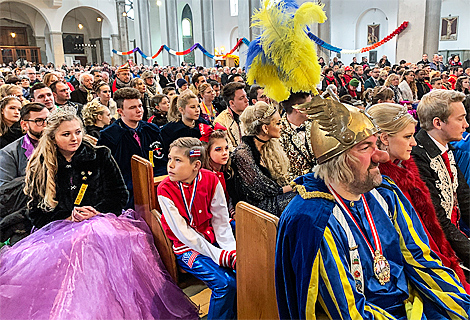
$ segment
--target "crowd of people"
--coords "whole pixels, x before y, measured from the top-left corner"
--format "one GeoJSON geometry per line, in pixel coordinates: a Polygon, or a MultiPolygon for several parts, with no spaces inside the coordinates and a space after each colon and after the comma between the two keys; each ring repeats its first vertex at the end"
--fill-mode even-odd
{"type": "Polygon", "coordinates": [[[6,318],[39,318],[49,314],[62,318],[79,314],[83,318],[197,318],[197,310],[164,270],[146,224],[134,211],[131,159],[135,154],[150,161],[155,176],[168,175],[158,186],[157,196],[162,212],[162,226],[171,242],[180,267],[206,283],[212,291],[208,319],[236,319],[236,204],[243,200],[280,218],[276,259],[276,282],[280,317],[296,319],[314,316],[316,300],[330,318],[382,317],[387,319],[404,318],[413,307],[432,318],[446,317],[467,319],[470,314],[470,137],[470,68],[464,69],[457,55],[446,65],[437,53],[430,62],[425,54],[420,62],[391,64],[385,55],[374,66],[365,59],[345,65],[336,57],[327,64],[321,57],[322,79],[315,97],[309,92],[292,92],[285,101],[272,101],[258,84],[248,85],[243,68],[145,65],[85,66],[22,65],[2,68],[0,92],[0,189],[1,224],[0,281],[2,313],[6,318]],[[18,308],[14,301],[26,295],[31,297],[25,308],[18,308]],[[81,301],[90,296],[97,299],[87,309],[81,301]],[[150,270],[155,270],[155,278],[144,276],[150,270]],[[313,276],[319,285],[310,285],[313,276]],[[46,294],[34,300],[47,287],[46,294]],[[98,302],[107,308],[96,308],[98,302]]]}

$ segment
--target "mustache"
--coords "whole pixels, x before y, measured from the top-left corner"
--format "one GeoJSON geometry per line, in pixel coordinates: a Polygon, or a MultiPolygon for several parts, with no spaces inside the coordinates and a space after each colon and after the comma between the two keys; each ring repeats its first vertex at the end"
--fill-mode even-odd
{"type": "Polygon", "coordinates": [[[368,170],[370,170],[378,167],[379,165],[379,163],[373,162],[371,160],[371,163],[368,168],[368,170]]]}

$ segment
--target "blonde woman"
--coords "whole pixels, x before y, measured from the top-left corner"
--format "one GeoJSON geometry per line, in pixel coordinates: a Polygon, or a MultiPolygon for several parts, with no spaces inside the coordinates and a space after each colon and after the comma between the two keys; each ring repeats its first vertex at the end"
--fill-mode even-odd
{"type": "Polygon", "coordinates": [[[244,133],[241,144],[234,151],[232,157],[232,167],[234,171],[234,190],[229,190],[230,195],[234,200],[234,205],[239,201],[245,201],[271,213],[279,216],[290,201],[294,196],[288,180],[289,161],[282,147],[279,142],[281,117],[275,107],[260,101],[253,105],[246,108],[241,115],[240,119],[244,133]]]}
{"type": "Polygon", "coordinates": [[[197,97],[191,90],[187,89],[178,96],[173,97],[170,103],[170,108],[168,114],[168,123],[161,129],[161,135],[164,147],[167,149],[172,142],[181,137],[187,137],[200,138],[201,134],[199,128],[199,124],[203,123],[208,125],[209,123],[200,116],[199,102],[197,97]]]}
{"type": "Polygon", "coordinates": [[[437,254],[445,266],[451,268],[456,272],[467,292],[470,292],[470,287],[465,280],[465,276],[460,266],[456,255],[450,244],[447,240],[436,215],[429,190],[421,178],[419,171],[411,155],[412,148],[417,145],[414,138],[415,128],[417,122],[404,106],[387,103],[383,103],[372,106],[367,112],[373,117],[376,124],[382,129],[377,143],[378,147],[384,150],[389,154],[390,160],[379,165],[380,172],[395,181],[399,188],[412,204],[419,217],[428,236],[431,249],[437,254]]]}
{"type": "Polygon", "coordinates": [[[216,116],[217,116],[217,112],[213,105],[213,101],[215,98],[215,93],[213,89],[211,84],[207,83],[202,83],[197,87],[198,94],[201,100],[200,107],[201,111],[201,115],[206,121],[213,122],[216,116]]]}
{"type": "Polygon", "coordinates": [[[110,110],[95,99],[88,103],[82,110],[82,117],[85,127],[87,134],[99,139],[100,135],[100,131],[107,127],[111,123],[111,119],[110,110]]]}
{"type": "Polygon", "coordinates": [[[3,292],[8,289],[8,295],[2,295],[0,299],[2,306],[2,318],[17,319],[46,318],[119,319],[161,318],[198,319],[196,308],[162,269],[162,263],[153,246],[153,239],[144,221],[131,211],[121,214],[127,201],[128,193],[119,169],[107,147],[95,147],[82,140],[83,128],[80,120],[72,110],[59,110],[49,115],[46,128],[28,164],[24,191],[30,197],[28,212],[34,226],[39,229],[10,248],[0,252],[0,282],[3,292]],[[144,276],[152,269],[152,277],[144,276]],[[17,303],[23,301],[20,309],[17,303]]]}
{"type": "Polygon", "coordinates": [[[385,87],[388,87],[393,90],[394,94],[394,98],[393,99],[395,103],[399,104],[403,99],[401,91],[399,87],[398,88],[400,81],[400,76],[397,74],[393,73],[388,76],[384,84],[385,87]]]}
{"type": "Polygon", "coordinates": [[[403,74],[400,81],[399,87],[402,93],[402,96],[405,101],[409,101],[411,103],[417,102],[417,87],[415,81],[415,75],[414,71],[410,70],[406,70],[403,74]]]}
{"type": "Polygon", "coordinates": [[[23,134],[20,124],[20,112],[22,108],[22,105],[19,99],[15,96],[7,96],[0,100],[0,149],[11,143],[22,136],[23,134]]]}
{"type": "Polygon", "coordinates": [[[99,80],[100,81],[96,81],[93,85],[93,92],[98,96],[91,101],[95,104],[100,104],[108,108],[110,112],[111,117],[115,119],[118,119],[117,107],[116,103],[111,97],[111,89],[109,85],[105,81],[99,80]]]}

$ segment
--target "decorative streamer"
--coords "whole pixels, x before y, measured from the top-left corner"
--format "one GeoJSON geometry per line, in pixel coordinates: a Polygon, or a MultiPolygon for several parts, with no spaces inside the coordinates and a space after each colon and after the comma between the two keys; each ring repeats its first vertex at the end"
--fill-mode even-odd
{"type": "MultiPolygon", "coordinates": [[[[334,46],[322,40],[307,29],[307,36],[318,45],[330,51],[345,54],[355,54],[367,52],[381,46],[402,32],[409,25],[409,21],[404,21],[400,26],[387,36],[380,41],[375,43],[370,46],[359,49],[351,50],[342,49],[334,46]]],[[[157,53],[150,57],[144,54],[140,48],[138,47],[126,52],[121,52],[114,49],[111,51],[115,54],[123,56],[124,55],[129,55],[138,52],[144,59],[151,60],[156,58],[164,49],[171,54],[180,56],[189,54],[197,48],[205,55],[211,59],[215,59],[215,55],[209,53],[200,43],[196,43],[187,50],[178,52],[165,45],[161,46],[157,53]]],[[[240,47],[242,43],[248,46],[250,45],[250,41],[245,38],[241,38],[231,50],[226,54],[222,56],[222,58],[235,57],[231,54],[240,47]]]]}

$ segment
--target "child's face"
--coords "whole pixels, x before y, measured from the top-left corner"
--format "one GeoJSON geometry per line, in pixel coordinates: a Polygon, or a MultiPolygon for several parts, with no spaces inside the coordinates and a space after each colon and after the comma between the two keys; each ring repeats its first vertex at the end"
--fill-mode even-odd
{"type": "Polygon", "coordinates": [[[181,110],[180,108],[180,112],[181,112],[183,117],[188,120],[196,120],[199,118],[200,110],[198,100],[195,98],[191,98],[190,100],[189,98],[187,105],[181,110]]]}
{"type": "Polygon", "coordinates": [[[167,166],[169,179],[172,181],[179,181],[187,183],[191,183],[194,179],[200,167],[200,161],[195,161],[192,163],[190,163],[190,159],[184,153],[185,150],[177,147],[173,147],[170,151],[168,157],[168,162],[167,166]]]}
{"type": "Polygon", "coordinates": [[[227,141],[225,139],[219,138],[221,139],[215,139],[215,140],[212,145],[209,154],[211,161],[215,163],[216,164],[223,165],[227,164],[229,157],[229,150],[227,141]]]}

